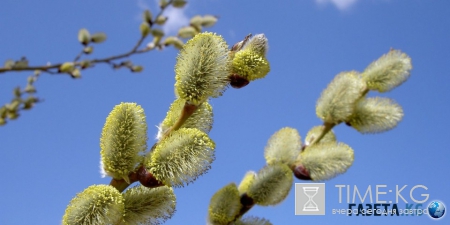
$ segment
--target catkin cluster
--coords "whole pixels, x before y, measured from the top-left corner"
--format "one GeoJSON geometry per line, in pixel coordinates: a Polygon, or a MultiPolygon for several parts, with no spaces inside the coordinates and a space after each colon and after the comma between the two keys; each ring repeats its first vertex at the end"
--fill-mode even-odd
{"type": "Polygon", "coordinates": [[[377,97],[370,98],[366,96],[370,90],[385,92],[393,89],[401,84],[409,77],[412,66],[410,58],[405,54],[397,50],[392,50],[371,64],[361,73],[354,71],[339,73],[322,93],[317,102],[316,109],[317,116],[323,121],[323,125],[313,127],[307,134],[303,145],[297,129],[286,127],[281,129],[271,136],[265,148],[264,154],[267,165],[258,172],[251,171],[247,172],[239,185],[232,183],[217,191],[211,199],[208,211],[208,223],[214,225],[242,224],[253,225],[267,225],[271,224],[268,220],[252,217],[242,217],[249,209],[255,205],[265,206],[278,204],[285,199],[289,192],[293,181],[293,175],[299,179],[316,181],[327,180],[346,172],[353,163],[354,159],[354,151],[350,146],[337,140],[332,128],[341,123],[345,123],[362,133],[374,133],[386,131],[395,127],[403,117],[403,110],[392,99],[377,97]]]}
{"type": "Polygon", "coordinates": [[[221,96],[228,85],[233,84],[235,73],[239,73],[246,82],[265,76],[269,71],[268,63],[265,57],[267,45],[267,40],[264,35],[258,35],[245,41],[241,49],[229,49],[222,37],[216,34],[205,32],[196,35],[183,46],[177,58],[175,69],[175,88],[176,98],[169,108],[166,116],[159,126],[157,141],[149,150],[147,143],[148,139],[146,118],[143,108],[135,103],[122,103],[116,106],[107,117],[100,139],[100,167],[102,175],[112,177],[111,185],[93,185],[84,190],[71,200],[63,217],[63,225],[144,224],[158,224],[170,218],[174,212],[176,200],[172,187],[182,187],[194,181],[209,170],[214,159],[215,144],[208,134],[213,124],[213,115],[212,106],[208,103],[209,99],[221,96]],[[138,181],[139,185],[126,189],[131,184],[138,181]],[[262,61],[265,69],[260,71],[259,66],[262,61]]]}

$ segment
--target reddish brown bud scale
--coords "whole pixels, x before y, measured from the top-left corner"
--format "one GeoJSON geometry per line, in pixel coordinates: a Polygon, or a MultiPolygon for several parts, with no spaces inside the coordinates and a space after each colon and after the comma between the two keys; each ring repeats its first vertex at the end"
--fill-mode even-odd
{"type": "Polygon", "coordinates": [[[149,172],[148,172],[144,166],[141,166],[137,172],[138,179],[139,181],[143,186],[151,188],[152,187],[156,187],[163,186],[163,184],[159,181],[149,172]]]}
{"type": "Polygon", "coordinates": [[[229,76],[230,81],[230,85],[234,88],[238,88],[237,89],[247,86],[249,83],[250,82],[246,79],[236,74],[231,74],[233,75],[229,76]]]}
{"type": "Polygon", "coordinates": [[[311,180],[311,178],[308,171],[306,169],[303,165],[299,165],[295,167],[293,171],[294,172],[294,176],[299,179],[304,180],[311,180]]]}

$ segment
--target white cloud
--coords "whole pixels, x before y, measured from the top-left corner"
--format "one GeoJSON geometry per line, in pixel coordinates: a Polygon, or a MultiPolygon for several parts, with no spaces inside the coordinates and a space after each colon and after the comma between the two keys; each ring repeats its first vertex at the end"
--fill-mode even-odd
{"type": "Polygon", "coordinates": [[[181,9],[179,8],[168,7],[164,12],[163,15],[167,17],[169,18],[163,26],[163,29],[166,34],[173,35],[177,33],[179,28],[189,25],[190,20],[185,13],[187,6],[187,5],[181,9]]]}
{"type": "Polygon", "coordinates": [[[357,2],[359,0],[315,0],[317,3],[322,5],[330,3],[334,4],[339,10],[345,10],[349,8],[357,2]]]}

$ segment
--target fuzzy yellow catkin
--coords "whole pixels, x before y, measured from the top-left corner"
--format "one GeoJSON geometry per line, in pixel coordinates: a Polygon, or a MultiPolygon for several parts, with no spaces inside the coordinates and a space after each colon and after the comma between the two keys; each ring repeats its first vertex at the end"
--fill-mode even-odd
{"type": "Polygon", "coordinates": [[[248,40],[243,47],[243,50],[250,50],[261,56],[265,56],[268,50],[268,40],[265,36],[264,34],[259,34],[255,35],[248,40]]]}
{"type": "Polygon", "coordinates": [[[375,97],[377,98],[369,98],[363,99],[358,102],[356,106],[354,115],[350,118],[348,122],[357,130],[362,133],[377,133],[387,131],[394,128],[401,120],[403,116],[403,112],[402,108],[391,99],[387,98],[375,97]]]}
{"type": "Polygon", "coordinates": [[[76,195],[70,202],[66,209],[62,222],[63,225],[94,225],[115,224],[122,219],[124,212],[124,201],[121,193],[115,188],[109,185],[92,185],[76,195]]]}
{"type": "Polygon", "coordinates": [[[359,74],[355,71],[348,72],[343,72],[339,74],[334,78],[323,92],[317,102],[316,107],[316,113],[319,118],[328,123],[335,124],[345,121],[352,115],[355,105],[356,101],[361,97],[363,92],[365,89],[365,83],[361,79],[359,74]]]}
{"type": "Polygon", "coordinates": [[[269,165],[276,163],[283,163],[289,165],[293,164],[298,154],[300,153],[302,144],[301,142],[301,138],[297,130],[289,127],[286,127],[281,129],[271,136],[265,148],[264,155],[266,160],[269,165]]]}
{"type": "Polygon", "coordinates": [[[256,173],[253,171],[248,171],[244,176],[238,187],[239,193],[242,194],[246,193],[248,190],[248,189],[252,184],[256,176],[256,173]]]}
{"type": "Polygon", "coordinates": [[[232,73],[240,76],[250,81],[263,78],[269,73],[270,69],[270,65],[266,58],[262,55],[261,55],[250,49],[245,49],[240,51],[235,54],[232,63],[232,73]]]}
{"type": "Polygon", "coordinates": [[[293,180],[293,174],[291,169],[287,165],[278,163],[278,164],[269,165],[260,170],[257,174],[254,180],[248,189],[247,193],[249,197],[253,199],[256,204],[266,206],[271,205],[275,205],[279,203],[284,200],[289,193],[293,180]]]}
{"type": "Polygon", "coordinates": [[[147,150],[147,126],[144,111],[141,106],[140,106],[135,103],[122,103],[115,106],[108,116],[104,125],[100,139],[101,169],[104,173],[116,179],[125,179],[128,183],[128,176],[130,172],[134,171],[135,167],[143,158],[139,154],[147,150]]]}
{"type": "Polygon", "coordinates": [[[211,140],[207,134],[195,128],[181,128],[174,131],[166,138],[161,141],[156,147],[151,154],[147,154],[145,161],[146,168],[160,181],[167,185],[177,187],[181,187],[193,181],[210,169],[212,161],[215,159],[214,156],[215,143],[211,140]]]}
{"type": "Polygon", "coordinates": [[[128,224],[160,224],[172,217],[175,211],[176,199],[172,188],[164,186],[153,188],[149,188],[139,185],[128,189],[123,195],[125,206],[125,212],[124,221],[128,224]]]}
{"type": "MultiPolygon", "coordinates": [[[[309,130],[305,138],[305,145],[307,145],[307,146],[311,143],[318,137],[319,137],[321,133],[324,128],[324,126],[315,126],[309,130]]],[[[330,131],[326,133],[324,137],[319,141],[319,143],[334,142],[336,142],[336,138],[334,133],[331,129],[330,131]]]]}
{"type": "Polygon", "coordinates": [[[312,180],[316,181],[327,180],[332,178],[338,175],[346,172],[348,168],[352,165],[354,159],[354,155],[353,151],[350,146],[343,143],[329,142],[324,143],[318,143],[311,146],[301,153],[299,159],[300,163],[304,166],[309,173],[312,180]]]}
{"type": "Polygon", "coordinates": [[[230,61],[228,57],[228,46],[221,36],[211,33],[206,32],[198,34],[186,43],[177,58],[177,62],[175,67],[176,77],[175,89],[179,97],[184,99],[191,104],[198,105],[205,101],[210,97],[217,97],[221,95],[228,84],[229,66],[230,61]]]}
{"type": "MultiPolygon", "coordinates": [[[[211,130],[213,122],[213,115],[212,106],[206,101],[201,104],[195,111],[183,124],[180,128],[196,128],[206,133],[207,133],[211,130]]],[[[159,131],[157,137],[158,140],[166,130],[173,126],[178,120],[180,116],[186,101],[184,99],[178,98],[171,105],[164,120],[162,122],[159,127],[159,131]]]]}
{"type": "Polygon", "coordinates": [[[231,223],[236,217],[239,213],[242,206],[240,202],[240,197],[239,192],[235,183],[231,183],[218,191],[214,194],[210,201],[208,212],[208,223],[216,225],[226,225],[231,223]]]}
{"type": "Polygon", "coordinates": [[[367,83],[367,88],[372,90],[376,90],[380,92],[387,92],[400,85],[408,79],[412,68],[411,59],[408,55],[398,50],[390,50],[389,52],[370,64],[365,70],[362,74],[362,79],[367,83]]]}

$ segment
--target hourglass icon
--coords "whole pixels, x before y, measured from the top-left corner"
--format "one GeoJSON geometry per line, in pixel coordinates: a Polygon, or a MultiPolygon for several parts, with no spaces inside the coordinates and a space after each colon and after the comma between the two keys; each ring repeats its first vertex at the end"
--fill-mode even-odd
{"type": "Polygon", "coordinates": [[[319,187],[303,187],[304,194],[308,196],[309,200],[306,203],[303,208],[303,211],[319,211],[318,205],[313,201],[313,198],[318,192],[319,187]]]}

